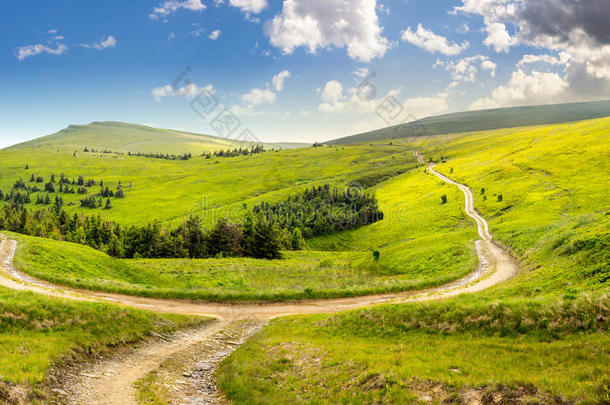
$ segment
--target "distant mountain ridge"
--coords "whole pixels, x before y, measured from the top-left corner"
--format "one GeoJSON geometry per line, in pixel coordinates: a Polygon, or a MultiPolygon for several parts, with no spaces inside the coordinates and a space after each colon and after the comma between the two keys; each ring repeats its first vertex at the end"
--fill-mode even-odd
{"type": "Polygon", "coordinates": [[[6,148],[7,149],[34,148],[50,148],[66,150],[83,150],[85,147],[101,151],[106,150],[114,152],[151,153],[172,153],[179,154],[190,153],[197,154],[250,146],[256,144],[263,145],[266,149],[277,148],[288,149],[307,146],[309,144],[290,143],[239,142],[231,139],[182,131],[155,128],[141,125],[107,121],[108,122],[95,122],[85,125],[72,125],[56,133],[6,148]]]}
{"type": "Polygon", "coordinates": [[[545,125],[566,122],[579,121],[610,116],[610,100],[606,101],[518,107],[462,112],[424,118],[416,121],[328,141],[324,144],[346,144],[368,142],[396,138],[470,132],[527,126],[545,125]]]}

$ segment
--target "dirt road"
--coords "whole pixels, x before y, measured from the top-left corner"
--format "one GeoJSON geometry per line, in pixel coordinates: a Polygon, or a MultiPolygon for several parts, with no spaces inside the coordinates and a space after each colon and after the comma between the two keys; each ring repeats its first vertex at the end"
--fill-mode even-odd
{"type": "MultiPolygon", "coordinates": [[[[440,287],[419,291],[329,300],[311,300],[299,302],[259,304],[227,304],[155,299],[74,289],[55,285],[23,274],[12,265],[17,243],[0,234],[0,259],[2,263],[0,274],[0,286],[16,290],[30,291],[54,297],[76,300],[113,303],[157,312],[217,317],[219,321],[199,330],[178,334],[173,338],[139,346],[117,359],[108,359],[98,363],[76,376],[58,392],[58,397],[64,402],[74,404],[135,404],[135,392],[133,383],[161,365],[163,361],[195,345],[221,343],[225,328],[230,327],[243,320],[248,320],[250,325],[261,326],[274,317],[297,314],[333,313],[378,304],[411,302],[440,299],[461,294],[481,291],[511,278],[518,272],[518,266],[512,257],[493,242],[487,222],[476,212],[472,193],[467,186],[457,183],[434,170],[434,165],[430,165],[427,170],[444,181],[460,188],[465,196],[465,211],[476,221],[481,239],[475,243],[480,261],[476,270],[465,278],[440,287]]],[[[213,370],[208,370],[204,386],[213,385],[213,370]]],[[[222,350],[214,356],[216,364],[231,351],[222,350]]],[[[212,395],[195,403],[217,403],[216,395],[212,395]]],[[[418,154],[419,161],[423,164],[423,157],[418,154]]]]}

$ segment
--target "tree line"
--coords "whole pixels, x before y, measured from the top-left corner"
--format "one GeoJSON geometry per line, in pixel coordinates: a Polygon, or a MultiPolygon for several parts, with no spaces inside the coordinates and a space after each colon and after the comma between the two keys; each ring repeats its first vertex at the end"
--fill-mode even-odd
{"type": "Polygon", "coordinates": [[[375,223],[383,219],[383,214],[380,210],[375,196],[357,189],[350,188],[343,190],[332,188],[327,184],[322,186],[306,189],[303,193],[292,196],[283,201],[274,204],[262,203],[253,207],[254,213],[262,213],[265,217],[274,219],[280,228],[290,231],[297,229],[307,238],[314,236],[327,235],[336,232],[344,231],[375,223]]]}
{"type": "MultiPolygon", "coordinates": [[[[58,178],[52,173],[50,180],[46,184],[43,177],[32,174],[28,184],[21,178],[15,182],[10,192],[5,193],[0,190],[0,200],[10,204],[20,206],[32,203],[32,194],[37,193],[35,203],[37,205],[49,205],[53,202],[50,194],[75,194],[84,195],[88,194],[88,189],[93,187],[99,185],[100,189],[99,193],[88,196],[80,200],[81,207],[96,208],[104,206],[105,210],[113,207],[110,198],[125,198],[125,194],[120,180],[115,192],[105,185],[103,180],[97,181],[93,179],[86,179],[82,175],[75,179],[70,180],[63,173],[58,178]],[[44,183],[43,189],[37,185],[44,183]]],[[[60,206],[63,206],[63,199],[56,196],[55,201],[61,201],[60,206]]]]}
{"type": "Polygon", "coordinates": [[[200,217],[189,217],[180,226],[172,228],[155,221],[146,225],[123,228],[117,223],[104,219],[100,215],[94,216],[79,214],[70,215],[61,208],[61,197],[57,197],[52,209],[42,209],[34,210],[16,204],[5,204],[0,209],[0,229],[23,234],[82,244],[103,251],[112,256],[120,258],[200,258],[245,256],[264,259],[274,259],[282,257],[280,252],[283,248],[277,227],[263,216],[249,215],[243,225],[230,223],[227,219],[220,219],[212,229],[203,228],[200,217]]]}
{"type": "MultiPolygon", "coordinates": [[[[62,208],[63,200],[57,195],[51,208],[31,210],[19,204],[5,204],[0,211],[0,228],[23,234],[49,238],[87,245],[119,258],[182,258],[249,257],[265,259],[280,259],[282,250],[299,250],[305,247],[304,237],[327,234],[370,224],[383,218],[383,214],[378,208],[377,201],[373,195],[349,190],[341,191],[326,185],[308,190],[275,204],[261,203],[250,210],[241,224],[231,222],[225,218],[221,218],[210,229],[203,227],[200,217],[192,216],[176,227],[164,225],[158,220],[146,225],[123,228],[117,223],[95,216],[79,214],[70,215],[62,208]]],[[[101,206],[101,199],[91,196],[91,205],[101,206]]],[[[47,197],[45,204],[50,205],[52,201],[47,197]]]]}
{"type": "Polygon", "coordinates": [[[211,159],[213,157],[229,157],[246,156],[265,152],[264,146],[260,145],[254,145],[250,148],[236,148],[232,150],[231,149],[216,151],[212,153],[205,152],[201,155],[207,159],[211,159]]]}
{"type": "MultiPolygon", "coordinates": [[[[131,152],[127,152],[127,155],[130,156],[150,158],[168,160],[182,160],[184,161],[189,160],[193,157],[191,153],[179,154],[157,153],[131,152]]],[[[124,153],[120,152],[114,152],[109,150],[97,151],[93,148],[90,149],[86,146],[82,152],[89,153],[99,153],[103,154],[124,155],[124,153]]]]}

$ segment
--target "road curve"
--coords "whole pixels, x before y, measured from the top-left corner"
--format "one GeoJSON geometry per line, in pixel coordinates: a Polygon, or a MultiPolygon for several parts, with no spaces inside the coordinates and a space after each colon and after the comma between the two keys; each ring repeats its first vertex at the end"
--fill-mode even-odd
{"type": "MultiPolygon", "coordinates": [[[[13,260],[18,244],[0,233],[0,286],[15,290],[29,291],[53,297],[82,301],[113,303],[160,313],[211,316],[222,320],[217,325],[182,338],[134,349],[132,354],[119,362],[111,360],[92,366],[98,376],[92,379],[87,372],[72,381],[74,389],[68,389],[69,396],[60,401],[66,403],[114,404],[135,404],[135,393],[133,383],[158,367],[167,358],[197,342],[205,344],[217,341],[220,328],[247,319],[262,325],[272,318],[285,315],[331,313],[379,304],[414,302],[440,299],[467,293],[479,292],[511,278],[518,273],[518,267],[514,259],[493,242],[487,222],[475,211],[473,195],[468,187],[452,180],[435,170],[433,165],[429,165],[427,170],[445,182],[459,187],[465,195],[465,212],[476,221],[481,239],[475,242],[479,258],[479,264],[473,273],[459,280],[440,287],[418,291],[339,299],[311,300],[296,302],[257,304],[226,304],[157,299],[75,289],[56,285],[23,274],[14,267],[13,260]],[[144,357],[148,359],[145,363],[138,361],[144,357]],[[119,386],[123,389],[110,389],[119,386]]],[[[424,163],[422,155],[416,154],[420,163],[424,163]]]]}

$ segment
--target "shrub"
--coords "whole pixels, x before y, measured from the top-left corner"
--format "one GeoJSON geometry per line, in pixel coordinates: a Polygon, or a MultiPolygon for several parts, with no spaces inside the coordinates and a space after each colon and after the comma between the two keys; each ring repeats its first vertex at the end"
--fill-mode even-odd
{"type": "Polygon", "coordinates": [[[447,197],[446,195],[442,195],[441,198],[441,204],[446,204],[447,202],[447,197]]]}

